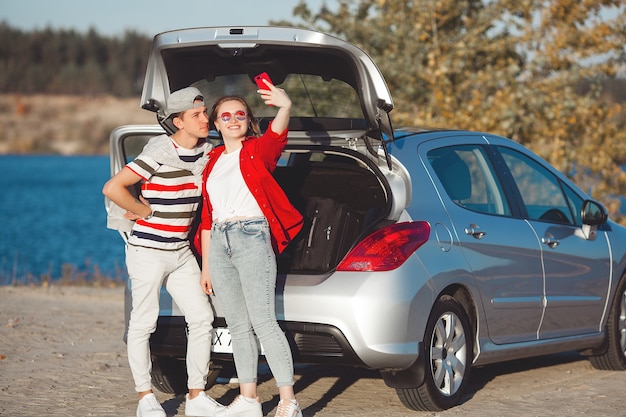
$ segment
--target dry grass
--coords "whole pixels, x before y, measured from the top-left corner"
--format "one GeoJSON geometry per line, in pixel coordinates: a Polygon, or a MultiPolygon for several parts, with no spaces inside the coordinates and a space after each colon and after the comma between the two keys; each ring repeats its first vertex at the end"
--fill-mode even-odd
{"type": "Polygon", "coordinates": [[[56,96],[40,95],[24,96],[4,93],[0,97],[0,129],[3,133],[0,143],[0,154],[19,154],[42,153],[67,155],[84,154],[108,154],[110,132],[117,126],[128,124],[156,124],[155,114],[140,108],[140,98],[120,99],[109,96],[86,97],[88,96],[56,96]]]}
{"type": "Polygon", "coordinates": [[[17,274],[7,271],[0,270],[0,286],[9,286],[18,287],[22,286],[43,287],[48,287],[52,285],[59,286],[82,286],[104,288],[113,288],[125,285],[128,279],[126,270],[122,268],[118,268],[114,271],[106,273],[102,271],[98,265],[86,261],[80,268],[72,264],[63,264],[61,268],[60,276],[54,276],[50,273],[43,273],[39,275],[35,275],[31,273],[17,274]]]}

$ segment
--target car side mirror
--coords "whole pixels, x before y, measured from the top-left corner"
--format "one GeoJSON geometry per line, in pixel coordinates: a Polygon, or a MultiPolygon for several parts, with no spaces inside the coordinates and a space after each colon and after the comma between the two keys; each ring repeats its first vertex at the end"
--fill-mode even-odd
{"type": "Polygon", "coordinates": [[[594,201],[590,200],[586,200],[583,204],[581,212],[582,222],[585,225],[594,226],[598,226],[606,223],[608,219],[608,215],[604,207],[600,204],[594,201]]]}

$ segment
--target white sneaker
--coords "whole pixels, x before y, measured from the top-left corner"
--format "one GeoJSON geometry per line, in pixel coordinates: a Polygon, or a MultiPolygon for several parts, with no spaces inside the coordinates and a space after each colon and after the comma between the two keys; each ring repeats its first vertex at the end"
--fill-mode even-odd
{"type": "Polygon", "coordinates": [[[166,417],[166,413],[157,399],[154,393],[151,393],[146,395],[142,398],[139,401],[136,414],[137,417],[166,417]]]}
{"type": "Polygon", "coordinates": [[[189,416],[206,417],[214,417],[217,411],[224,408],[224,406],[216,401],[211,397],[207,396],[205,392],[201,392],[194,398],[189,400],[189,394],[186,394],[185,411],[185,415],[189,416]]]}
{"type": "Polygon", "coordinates": [[[258,397],[254,399],[244,397],[243,395],[238,395],[230,405],[218,411],[215,415],[215,417],[263,417],[262,408],[258,397]]]}
{"type": "Polygon", "coordinates": [[[280,400],[278,406],[277,411],[274,417],[302,417],[302,413],[298,402],[294,399],[295,400],[280,400]]]}

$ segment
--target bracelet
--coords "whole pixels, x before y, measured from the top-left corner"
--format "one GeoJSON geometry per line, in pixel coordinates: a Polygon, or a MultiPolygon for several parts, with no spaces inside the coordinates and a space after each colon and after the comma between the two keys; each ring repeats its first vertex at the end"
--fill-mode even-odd
{"type": "Polygon", "coordinates": [[[151,212],[148,216],[143,218],[144,220],[148,220],[152,218],[154,215],[154,211],[151,211],[151,212]]]}

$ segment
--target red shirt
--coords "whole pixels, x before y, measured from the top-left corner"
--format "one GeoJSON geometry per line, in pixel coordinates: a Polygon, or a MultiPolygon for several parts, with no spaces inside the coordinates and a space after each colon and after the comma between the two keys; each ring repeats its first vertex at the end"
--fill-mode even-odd
{"type": "MultiPolygon", "coordinates": [[[[272,175],[283,150],[287,143],[287,129],[279,135],[273,132],[270,125],[261,137],[248,137],[242,142],[243,146],[240,152],[240,167],[245,183],[256,200],[269,224],[274,250],[280,254],[301,229],[303,224],[303,217],[293,206],[280,186],[275,180],[272,175]]],[[[210,150],[209,161],[203,173],[202,192],[203,197],[202,220],[195,241],[196,247],[201,254],[199,244],[200,231],[212,229],[212,208],[206,188],[206,181],[217,160],[226,149],[223,145],[210,150]]]]}

